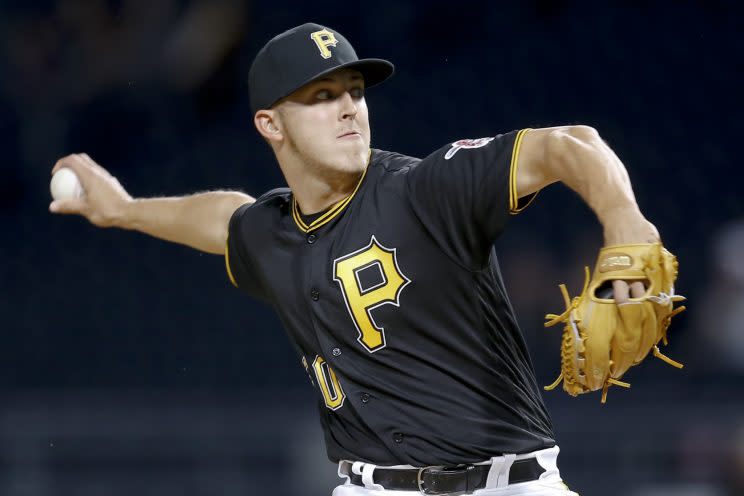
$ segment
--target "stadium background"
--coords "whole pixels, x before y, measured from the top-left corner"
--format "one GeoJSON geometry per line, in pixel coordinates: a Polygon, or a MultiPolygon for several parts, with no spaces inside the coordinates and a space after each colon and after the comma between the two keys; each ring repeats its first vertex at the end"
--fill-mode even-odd
{"type": "MultiPolygon", "coordinates": [[[[269,150],[253,130],[245,83],[249,63],[260,46],[278,32],[306,21],[321,22],[347,35],[361,56],[387,57],[398,66],[395,78],[368,93],[374,146],[420,156],[456,139],[491,135],[517,128],[579,123],[596,127],[629,168],[639,203],[682,263],[678,291],[690,297],[689,311],[674,321],[668,355],[687,364],[681,373],[652,358],[630,372],[631,391],[613,389],[604,408],[596,395],[571,399],[561,392],[545,393],[563,453],[559,464],[568,483],[584,495],[667,496],[744,494],[744,202],[737,150],[742,136],[742,36],[736,29],[742,10],[732,2],[589,2],[569,1],[479,2],[245,2],[229,0],[76,0],[0,1],[0,285],[0,495],[324,495],[336,484],[335,468],[324,456],[312,388],[270,309],[247,299],[228,284],[222,259],[125,231],[96,229],[81,219],[47,214],[49,171],[58,157],[83,150],[110,170],[136,196],[172,195],[230,187],[256,195],[284,183],[269,150]]],[[[542,384],[550,383],[557,372],[559,331],[542,329],[542,315],[562,307],[557,284],[565,280],[575,292],[601,241],[601,230],[588,209],[563,186],[553,186],[512,223],[498,244],[504,272],[542,384]]]]}

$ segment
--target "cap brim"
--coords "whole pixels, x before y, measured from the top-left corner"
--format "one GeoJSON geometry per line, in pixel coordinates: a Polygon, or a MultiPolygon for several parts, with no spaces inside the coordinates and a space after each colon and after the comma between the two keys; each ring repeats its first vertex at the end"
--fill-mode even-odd
{"type": "Polygon", "coordinates": [[[394,65],[390,62],[383,59],[369,58],[355,61],[339,65],[317,74],[303,82],[293,89],[283,97],[272,103],[270,107],[274,105],[282,99],[300,89],[304,86],[316,80],[341,69],[351,69],[359,71],[363,76],[365,83],[365,88],[372,87],[385,81],[394,74],[394,65]]]}
{"type": "Polygon", "coordinates": [[[394,74],[394,65],[390,62],[384,59],[368,58],[345,64],[333,69],[336,70],[346,68],[357,70],[363,75],[366,88],[382,83],[394,74]]]}

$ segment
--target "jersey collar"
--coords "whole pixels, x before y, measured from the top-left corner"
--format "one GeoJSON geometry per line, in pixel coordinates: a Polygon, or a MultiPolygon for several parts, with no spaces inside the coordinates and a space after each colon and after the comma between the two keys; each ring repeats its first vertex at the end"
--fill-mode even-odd
{"type": "Polygon", "coordinates": [[[350,195],[333,205],[329,210],[309,224],[306,224],[302,219],[299,207],[293,194],[292,196],[292,216],[295,223],[302,232],[307,233],[311,231],[316,230],[329,222],[339,214],[351,202],[363,181],[366,175],[371,159],[372,150],[370,148],[368,156],[368,160],[362,175],[354,189],[350,195]]]}

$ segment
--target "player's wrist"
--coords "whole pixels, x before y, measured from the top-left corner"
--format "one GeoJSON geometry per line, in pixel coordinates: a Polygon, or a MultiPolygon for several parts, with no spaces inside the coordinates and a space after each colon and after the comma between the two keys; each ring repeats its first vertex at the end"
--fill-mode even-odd
{"type": "Polygon", "coordinates": [[[121,199],[116,206],[109,211],[107,216],[109,226],[124,229],[133,230],[137,229],[140,223],[138,220],[142,210],[141,199],[133,198],[130,197],[121,199]]]}
{"type": "Polygon", "coordinates": [[[620,206],[606,212],[600,217],[600,221],[603,227],[605,246],[621,244],[644,243],[651,243],[659,241],[659,234],[655,226],[644,217],[637,205],[636,203],[620,206]]]}

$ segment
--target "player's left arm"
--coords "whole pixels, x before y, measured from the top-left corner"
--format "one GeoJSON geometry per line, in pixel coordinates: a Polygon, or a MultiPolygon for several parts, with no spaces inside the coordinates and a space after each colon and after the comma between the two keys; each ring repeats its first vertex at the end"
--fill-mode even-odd
{"type": "MultiPolygon", "coordinates": [[[[596,130],[588,126],[577,125],[529,130],[523,137],[517,163],[516,180],[516,192],[520,199],[552,183],[560,181],[580,195],[596,214],[603,228],[605,245],[660,242],[657,228],[643,216],[637,203],[626,168],[614,152],[602,139],[596,130]]],[[[615,300],[622,301],[629,291],[622,283],[619,288],[616,283],[615,300]]],[[[642,294],[643,286],[636,282],[632,288],[633,297],[642,294]]]]}

